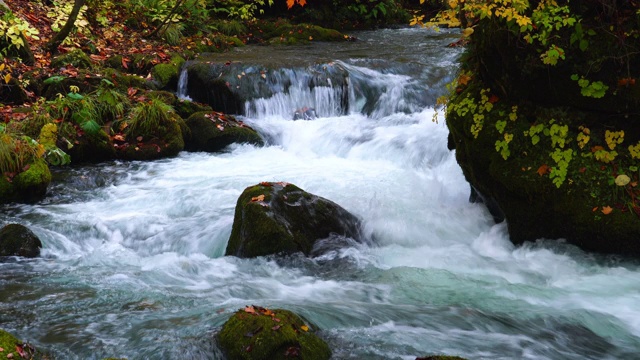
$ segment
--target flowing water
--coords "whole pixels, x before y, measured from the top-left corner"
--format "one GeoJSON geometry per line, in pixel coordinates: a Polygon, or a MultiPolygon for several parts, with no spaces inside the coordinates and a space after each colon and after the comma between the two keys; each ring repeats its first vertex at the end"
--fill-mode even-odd
{"type": "Polygon", "coordinates": [[[30,227],[44,243],[41,259],[8,258],[0,261],[0,327],[52,352],[60,359],[100,359],[109,355],[134,359],[220,359],[214,336],[232,312],[247,305],[292,309],[318,326],[337,359],[411,359],[429,354],[459,355],[472,359],[633,359],[640,348],[640,263],[585,253],[569,245],[550,240],[513,247],[503,224],[495,225],[482,205],[468,203],[469,188],[447,144],[447,130],[442,118],[432,122],[434,100],[454,74],[460,50],[445,47],[457,35],[417,29],[362,32],[357,42],[290,47],[244,48],[208,61],[274,62],[281,70],[266,73],[274,90],[283,78],[294,79],[286,92],[247,100],[244,120],[257,129],[268,142],[267,146],[236,145],[219,154],[183,153],[176,158],[151,162],[114,162],[57,171],[47,198],[38,204],[0,206],[0,225],[16,222],[30,227]],[[334,201],[363,219],[367,233],[375,235],[376,244],[351,246],[311,259],[298,256],[243,259],[223,256],[232,224],[236,200],[244,188],[262,181],[286,181],[334,201]],[[335,88],[331,84],[308,86],[307,78],[330,66],[348,74],[345,87],[335,88]],[[315,107],[320,118],[308,121],[291,121],[294,108],[304,106],[315,107]]]}

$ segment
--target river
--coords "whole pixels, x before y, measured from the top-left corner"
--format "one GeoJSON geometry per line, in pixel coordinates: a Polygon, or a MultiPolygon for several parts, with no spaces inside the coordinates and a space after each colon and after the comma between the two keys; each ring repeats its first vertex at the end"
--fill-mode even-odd
{"type": "Polygon", "coordinates": [[[36,204],[0,206],[0,226],[16,222],[30,227],[45,244],[40,259],[11,258],[0,261],[0,327],[54,354],[59,359],[100,359],[110,356],[134,359],[220,359],[214,336],[232,312],[249,305],[290,309],[315,323],[332,349],[334,359],[412,359],[429,354],[459,355],[470,359],[634,359],[640,351],[640,262],[591,254],[552,239],[515,247],[509,241],[505,224],[495,224],[483,205],[468,203],[469,189],[453,153],[447,149],[447,129],[441,114],[433,121],[435,97],[446,93],[445,84],[453,78],[461,50],[445,46],[457,39],[457,34],[419,29],[396,29],[357,33],[358,41],[290,47],[247,47],[206,60],[211,62],[236,61],[267,64],[280,70],[266,74],[276,83],[279,76],[294,80],[288,92],[246,102],[244,119],[268,141],[266,146],[235,145],[218,154],[184,152],[175,158],[148,162],[114,162],[56,170],[47,199],[36,204]],[[223,256],[233,221],[235,204],[243,189],[263,181],[286,181],[338,203],[362,219],[367,233],[374,236],[376,243],[337,249],[316,258],[298,256],[243,259],[223,256]],[[348,76],[348,87],[306,86],[305,74],[318,73],[318,68],[337,67],[348,76]],[[293,109],[304,106],[316,107],[319,119],[293,122],[293,109]]]}

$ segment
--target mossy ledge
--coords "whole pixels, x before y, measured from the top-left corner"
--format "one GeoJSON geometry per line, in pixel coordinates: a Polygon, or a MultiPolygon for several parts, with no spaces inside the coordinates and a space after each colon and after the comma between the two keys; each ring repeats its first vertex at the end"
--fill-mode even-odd
{"type": "Polygon", "coordinates": [[[257,360],[281,360],[293,358],[304,360],[323,360],[331,358],[331,352],[327,344],[317,336],[315,327],[291,311],[280,309],[271,310],[257,306],[249,306],[237,311],[224,325],[217,337],[219,345],[228,359],[257,360]]]}

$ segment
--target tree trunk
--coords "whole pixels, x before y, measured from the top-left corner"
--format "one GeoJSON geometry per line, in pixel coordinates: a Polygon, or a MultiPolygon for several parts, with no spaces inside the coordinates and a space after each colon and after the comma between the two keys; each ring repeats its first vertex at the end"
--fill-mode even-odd
{"type": "Polygon", "coordinates": [[[81,8],[85,4],[85,0],[75,0],[74,5],[67,21],[61,30],[50,41],[47,45],[47,48],[52,55],[56,54],[59,46],[66,38],[72,30],[81,8]]]}

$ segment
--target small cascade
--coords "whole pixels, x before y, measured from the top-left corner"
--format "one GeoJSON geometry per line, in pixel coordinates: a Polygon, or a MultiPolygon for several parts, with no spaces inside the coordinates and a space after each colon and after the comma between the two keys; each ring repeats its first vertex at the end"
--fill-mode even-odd
{"type": "Polygon", "coordinates": [[[178,83],[176,95],[179,99],[183,100],[187,100],[191,101],[192,100],[187,94],[188,77],[187,68],[186,66],[183,66],[180,73],[178,83]]]}

